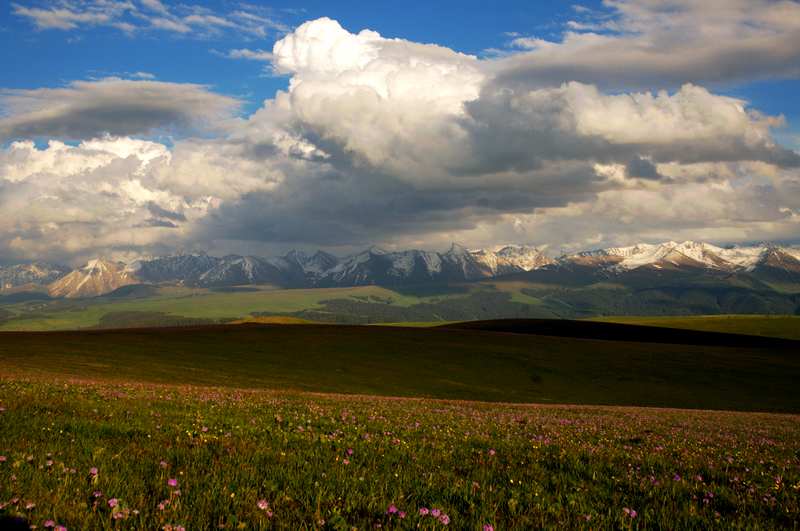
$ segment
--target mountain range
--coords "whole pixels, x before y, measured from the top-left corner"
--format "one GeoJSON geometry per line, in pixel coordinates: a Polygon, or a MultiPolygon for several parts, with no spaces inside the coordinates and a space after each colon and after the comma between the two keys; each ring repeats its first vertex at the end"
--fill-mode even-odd
{"type": "Polygon", "coordinates": [[[658,244],[641,244],[582,252],[552,258],[539,248],[519,245],[500,246],[494,249],[469,250],[455,243],[444,253],[417,250],[389,251],[374,247],[342,259],[322,251],[311,254],[293,250],[284,256],[270,258],[234,255],[215,257],[205,254],[184,254],[137,260],[128,264],[98,258],[75,270],[41,262],[0,267],[0,292],[44,290],[52,297],[76,298],[99,296],[131,284],[175,284],[200,287],[219,287],[255,284],[268,284],[289,288],[362,286],[375,284],[391,287],[436,283],[454,283],[504,277],[557,281],[561,279],[589,283],[608,279],[622,281],[635,279],[642,283],[673,273],[723,275],[737,275],[772,284],[800,284],[800,248],[765,244],[743,247],[720,247],[707,243],[690,241],[676,242],[671,241],[658,244]]]}

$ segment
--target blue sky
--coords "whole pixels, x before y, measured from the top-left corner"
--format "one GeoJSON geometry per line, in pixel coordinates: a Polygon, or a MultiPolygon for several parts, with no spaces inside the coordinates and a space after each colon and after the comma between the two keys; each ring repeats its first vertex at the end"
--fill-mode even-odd
{"type": "MultiPolygon", "coordinates": [[[[75,31],[37,29],[33,21],[13,13],[13,6],[5,4],[0,13],[0,62],[11,67],[0,69],[0,86],[7,88],[32,88],[58,85],[72,80],[144,72],[151,73],[161,80],[208,84],[225,93],[248,99],[250,111],[287,84],[287,77],[264,75],[263,68],[253,62],[229,60],[213,52],[242,48],[270,50],[283,31],[270,29],[265,39],[229,30],[214,36],[189,36],[167,32],[152,32],[128,36],[114,27],[83,27],[75,31]]],[[[350,31],[373,29],[385,36],[443,45],[465,53],[480,55],[489,49],[506,47],[511,38],[508,34],[535,35],[551,39],[558,39],[566,21],[575,18],[576,13],[567,2],[509,2],[500,7],[492,7],[484,1],[400,2],[347,2],[311,1],[302,3],[280,2],[251,2],[267,16],[290,29],[305,21],[326,16],[337,20],[350,31]]],[[[210,1],[201,5],[221,13],[237,8],[238,2],[210,1]]],[[[599,8],[599,2],[586,2],[581,4],[599,8]]],[[[17,5],[38,5],[20,0],[17,5]]]]}
{"type": "Polygon", "coordinates": [[[294,247],[345,252],[370,244],[437,249],[456,241],[472,246],[522,242],[571,249],[677,239],[703,239],[723,244],[763,240],[796,241],[800,224],[800,1],[604,0],[577,2],[286,2],[127,0],[13,0],[0,6],[0,204],[0,254],[74,261],[102,253],[123,258],[190,248],[222,252],[268,253],[294,247]],[[731,97],[747,101],[746,110],[731,97]]]}

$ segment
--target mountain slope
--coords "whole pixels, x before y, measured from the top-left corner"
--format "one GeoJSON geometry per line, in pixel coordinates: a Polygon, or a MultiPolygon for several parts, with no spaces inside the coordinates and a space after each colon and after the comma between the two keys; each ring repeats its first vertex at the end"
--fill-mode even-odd
{"type": "Polygon", "coordinates": [[[0,267],[0,292],[26,286],[34,286],[45,285],[55,281],[70,272],[69,268],[39,261],[25,264],[20,264],[4,267],[0,267]]]}
{"type": "Polygon", "coordinates": [[[48,289],[49,294],[54,297],[74,298],[99,296],[124,286],[136,283],[140,281],[134,274],[126,269],[125,264],[118,262],[113,262],[101,259],[90,260],[83,268],[73,271],[62,278],[50,284],[48,289]]]}

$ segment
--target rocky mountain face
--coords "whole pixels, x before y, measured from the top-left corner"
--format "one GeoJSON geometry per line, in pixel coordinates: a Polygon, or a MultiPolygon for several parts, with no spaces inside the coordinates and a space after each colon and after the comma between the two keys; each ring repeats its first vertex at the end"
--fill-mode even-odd
{"type": "Polygon", "coordinates": [[[70,272],[70,268],[65,267],[38,261],[24,264],[19,264],[6,267],[0,266],[0,292],[28,287],[32,287],[45,285],[57,280],[70,272]]]}
{"type": "Polygon", "coordinates": [[[76,298],[95,296],[111,292],[121,287],[140,282],[138,278],[128,271],[124,263],[107,261],[102,259],[90,260],[84,267],[73,271],[48,286],[48,293],[53,297],[76,298]]]}
{"type": "Polygon", "coordinates": [[[687,241],[678,243],[672,241],[659,244],[638,244],[630,247],[610,248],[578,253],[561,257],[551,267],[569,269],[578,266],[606,274],[619,276],[632,271],[644,272],[649,271],[711,271],[733,273],[746,273],[765,280],[782,280],[786,282],[800,282],[800,249],[767,244],[754,246],[725,248],[702,242],[687,241]]]}
{"type": "Polygon", "coordinates": [[[627,247],[607,248],[567,255],[554,259],[535,247],[506,245],[491,249],[470,250],[455,243],[444,253],[417,250],[389,251],[374,247],[342,259],[321,251],[312,254],[296,251],[274,258],[232,255],[219,258],[203,254],[186,254],[138,260],[127,265],[100,259],[92,260],[85,266],[72,272],[40,262],[0,268],[0,280],[6,288],[25,286],[45,286],[52,297],[88,297],[102,295],[129,284],[172,284],[203,287],[216,287],[255,284],[269,284],[282,287],[338,287],[376,284],[390,286],[471,281],[511,275],[535,276],[550,281],[583,279],[587,282],[611,278],[621,279],[635,278],[642,282],[672,273],[687,274],[742,275],[759,282],[800,284],[800,249],[766,244],[757,246],[724,248],[701,242],[670,242],[656,244],[639,244],[627,247]]]}

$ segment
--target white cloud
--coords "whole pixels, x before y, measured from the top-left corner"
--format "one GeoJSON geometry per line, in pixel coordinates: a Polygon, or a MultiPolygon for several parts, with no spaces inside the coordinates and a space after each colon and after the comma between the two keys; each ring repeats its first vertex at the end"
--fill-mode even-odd
{"type": "Polygon", "coordinates": [[[532,51],[512,55],[497,64],[499,85],[541,86],[576,81],[617,89],[676,87],[688,82],[700,84],[729,82],[768,77],[794,77],[800,75],[800,3],[793,0],[669,0],[605,0],[603,12],[590,12],[584,20],[571,21],[561,43],[547,43],[535,37],[519,37],[513,41],[515,45],[525,47],[525,42],[533,44],[532,51]]]}
{"type": "Polygon", "coordinates": [[[283,33],[288,29],[282,22],[264,14],[258,6],[242,6],[229,12],[216,12],[200,4],[164,3],[159,0],[89,0],[82,1],[64,0],[49,2],[31,0],[24,3],[12,3],[13,14],[30,20],[37,29],[70,31],[99,26],[116,28],[131,36],[137,33],[156,30],[176,33],[188,37],[204,38],[224,32],[238,33],[251,37],[264,38],[268,32],[283,33]]]}
{"type": "MultiPolygon", "coordinates": [[[[0,249],[21,255],[73,258],[95,252],[155,252],[177,246],[252,250],[253,246],[305,244],[348,247],[372,243],[440,247],[450,238],[479,246],[504,241],[573,245],[629,242],[636,239],[705,238],[721,241],[780,238],[797,233],[800,216],[800,155],[775,143],[772,130],[784,120],[759,113],[743,101],[719,95],[693,82],[665,91],[603,89],[603,85],[569,79],[510,77],[508,59],[481,59],[436,45],[386,38],[373,31],[349,32],[334,20],[323,18],[305,23],[276,43],[271,52],[258,49],[231,50],[228,56],[270,62],[275,71],[289,76],[289,86],[246,119],[231,119],[238,102],[198,85],[112,79],[73,83],[64,88],[5,92],[2,101],[7,111],[0,121],[0,138],[50,137],[81,140],[77,147],[53,141],[45,150],[30,142],[16,142],[0,152],[0,209],[9,216],[0,222],[0,249]],[[173,127],[184,133],[170,147],[125,136],[149,134],[173,127]],[[203,130],[203,139],[190,136],[192,129],[203,130]]],[[[590,38],[641,38],[644,27],[632,32],[590,38]]],[[[568,45],[534,43],[536,54],[568,45]]],[[[646,3],[647,13],[630,16],[641,21],[656,8],[646,3]]]]}
{"type": "Polygon", "coordinates": [[[75,81],[64,87],[27,90],[19,89],[0,91],[0,140],[41,137],[75,139],[89,138],[106,133],[117,135],[144,134],[160,130],[189,130],[223,124],[236,112],[239,102],[232,98],[213,93],[202,85],[173,83],[145,80],[129,80],[117,78],[107,78],[95,81],[75,81]]]}

